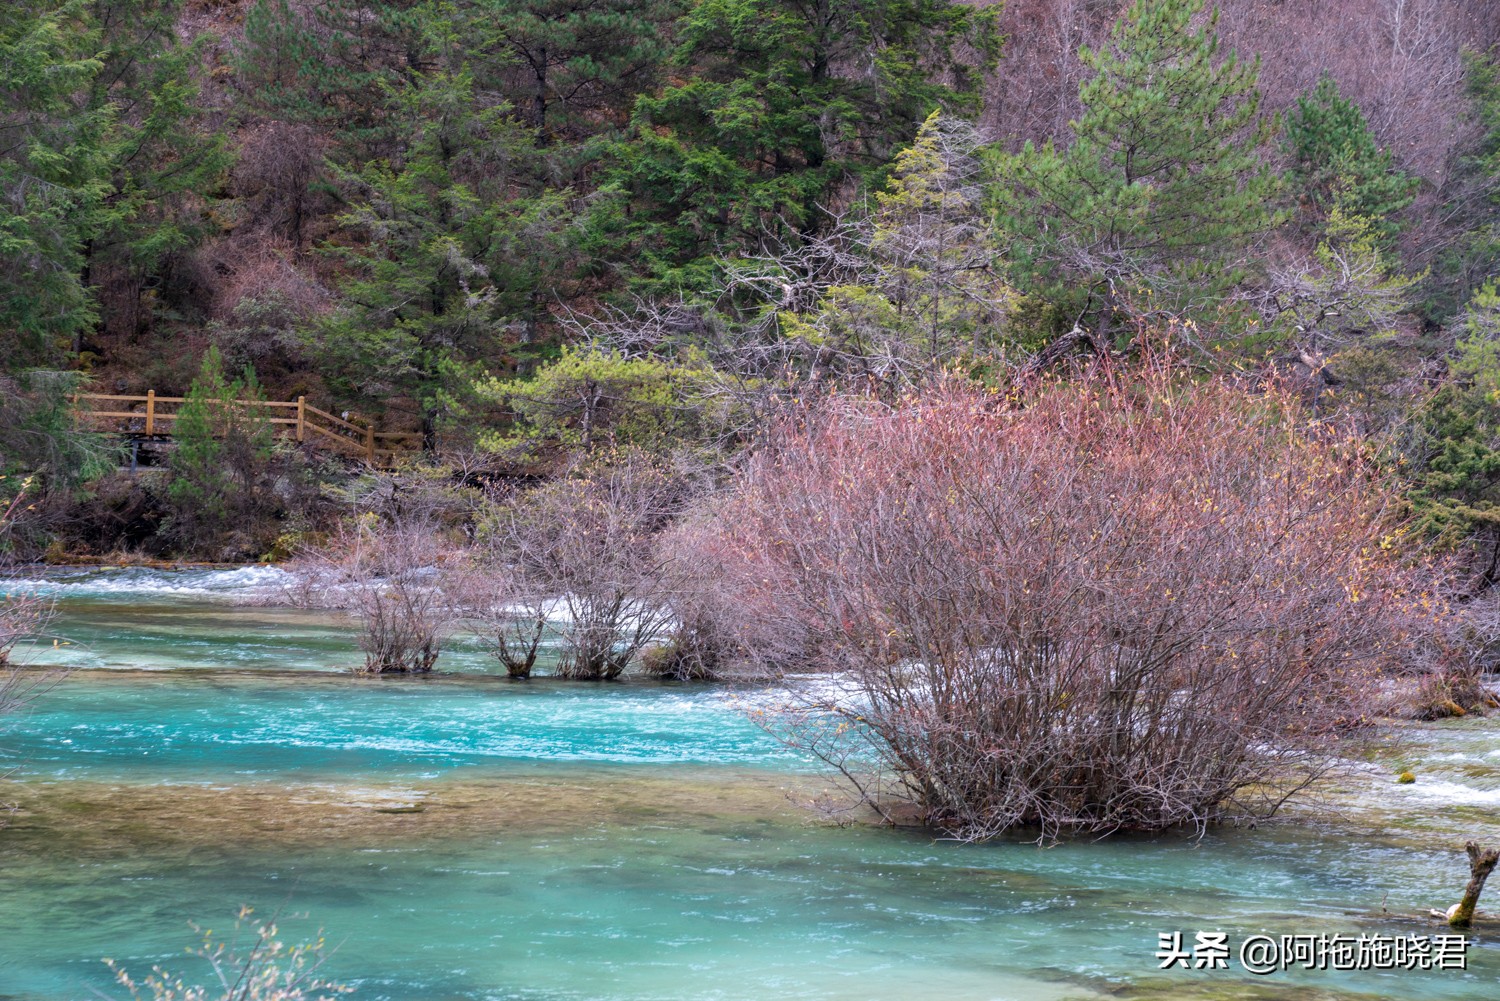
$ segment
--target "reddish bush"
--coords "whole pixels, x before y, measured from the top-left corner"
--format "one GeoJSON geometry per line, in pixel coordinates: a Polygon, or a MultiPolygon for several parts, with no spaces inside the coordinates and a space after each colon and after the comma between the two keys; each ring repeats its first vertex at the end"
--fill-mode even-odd
{"type": "Polygon", "coordinates": [[[770,677],[797,666],[805,657],[805,634],[798,620],[787,615],[776,600],[756,600],[751,597],[765,588],[744,575],[746,568],[737,549],[719,533],[711,503],[702,505],[701,511],[676,523],[656,540],[660,565],[674,567],[674,585],[663,598],[672,622],[664,643],[647,651],[642,659],[645,672],[661,678],[680,680],[770,677]]]}
{"type": "Polygon", "coordinates": [[[814,419],[784,426],[751,464],[721,517],[721,537],[740,563],[726,578],[749,608],[770,606],[805,631],[813,664],[845,680],[770,717],[790,739],[834,761],[852,777],[860,748],[873,749],[874,769],[858,781],[865,798],[881,806],[893,790],[913,802],[924,820],[963,837],[984,837],[1018,825],[1040,825],[1045,832],[1201,825],[1230,813],[1265,814],[1316,770],[1330,733],[1359,720],[1365,686],[1402,637],[1390,614],[1402,577],[1386,558],[1382,522],[1389,501],[1353,447],[1305,431],[1290,401],[1248,397],[1219,383],[1183,388],[1155,378],[1127,389],[1097,383],[990,395],[953,389],[890,408],[863,400],[833,400],[814,419]]]}

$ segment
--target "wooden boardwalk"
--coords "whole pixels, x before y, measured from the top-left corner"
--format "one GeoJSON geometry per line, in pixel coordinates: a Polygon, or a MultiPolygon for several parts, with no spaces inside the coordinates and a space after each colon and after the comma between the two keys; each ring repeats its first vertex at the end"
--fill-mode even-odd
{"type": "MultiPolygon", "coordinates": [[[[236,406],[249,410],[255,408],[263,411],[262,419],[280,433],[303,443],[329,449],[364,462],[372,468],[391,468],[399,455],[420,447],[422,437],[419,433],[375,431],[373,425],[353,423],[308,404],[303,396],[292,402],[260,401],[235,401],[236,406]]],[[[94,430],[135,438],[169,438],[185,398],[160,396],[151,391],[141,396],[85,393],[74,396],[78,418],[94,430]]]]}

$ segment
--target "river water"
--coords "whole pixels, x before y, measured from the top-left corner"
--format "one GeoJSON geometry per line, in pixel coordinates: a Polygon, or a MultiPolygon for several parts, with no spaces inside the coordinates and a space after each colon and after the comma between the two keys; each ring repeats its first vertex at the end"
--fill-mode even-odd
{"type": "Polygon", "coordinates": [[[191,921],[225,933],[241,904],[280,918],[284,939],[313,939],[320,928],[336,948],[325,969],[367,999],[454,1001],[598,999],[968,999],[1121,998],[1500,999],[1500,934],[1482,929],[1469,937],[1466,970],[1288,971],[1253,977],[1232,953],[1229,969],[1157,970],[1161,933],[1223,931],[1233,948],[1248,935],[1437,935],[1440,924],[1402,916],[1452,904],[1467,875],[1461,844],[1469,837],[1500,844],[1500,722],[1476,720],[1406,727],[1279,819],[1256,828],[1042,847],[1020,841],[958,846],[919,832],[836,824],[808,805],[828,789],[820,769],[750,724],[740,707],[766,694],[703,685],[514,683],[493,674],[479,650],[457,645],[432,679],[369,681],[339,672],[359,659],[348,624],[333,614],[247,602],[279,584],[276,570],[83,572],[53,573],[36,583],[59,596],[58,645],[40,644],[28,659],[73,669],[0,735],[14,772],[0,794],[18,807],[0,836],[0,1001],[62,1001],[119,994],[101,960],[109,956],[139,976],[156,963],[199,980],[191,921]],[[1403,767],[1417,772],[1412,786],[1393,782],[1403,767]]]}

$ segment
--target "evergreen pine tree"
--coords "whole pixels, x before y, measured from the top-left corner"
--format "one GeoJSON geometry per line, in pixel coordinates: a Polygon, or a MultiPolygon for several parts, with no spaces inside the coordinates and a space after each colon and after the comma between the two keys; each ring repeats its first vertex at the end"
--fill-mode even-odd
{"type": "Polygon", "coordinates": [[[1455,545],[1467,542],[1477,550],[1487,583],[1500,582],[1500,287],[1492,282],[1479,289],[1460,321],[1450,378],[1413,417],[1412,428],[1397,456],[1410,487],[1417,528],[1455,545]]]}
{"type": "Polygon", "coordinates": [[[702,264],[706,254],[755,247],[764,235],[814,229],[829,198],[875,175],[935,108],[972,108],[983,70],[994,63],[1000,46],[993,12],[943,0],[829,0],[811,5],[789,0],[698,0],[680,23],[680,43],[673,60],[684,80],[636,103],[630,137],[619,146],[610,181],[629,206],[627,230],[644,257],[645,269],[671,281],[695,281],[677,268],[702,264]]]}
{"type": "Polygon", "coordinates": [[[168,533],[189,549],[206,544],[261,505],[263,486],[259,480],[275,446],[273,431],[262,408],[253,405],[265,399],[252,369],[247,368],[240,378],[227,378],[218,349],[210,347],[173,423],[174,448],[169,463],[171,477],[165,490],[172,512],[168,533]]]}
{"type": "Polygon", "coordinates": [[[321,0],[317,4],[295,6],[288,0],[256,0],[245,18],[245,41],[236,69],[245,97],[245,110],[272,119],[316,126],[333,136],[337,158],[349,163],[387,154],[396,137],[391,116],[393,94],[432,68],[427,33],[436,16],[447,17],[448,13],[410,0],[321,0]]]}
{"type": "Polygon", "coordinates": [[[102,69],[98,31],[85,0],[73,0],[39,10],[24,4],[0,4],[0,102],[4,139],[0,146],[0,308],[0,370],[56,363],[74,337],[97,321],[97,308],[83,278],[85,242],[107,222],[112,162],[110,140],[116,110],[109,103],[80,109],[75,99],[91,87],[102,69]]]}
{"type": "Polygon", "coordinates": [[[469,74],[433,72],[395,98],[404,142],[392,158],[375,160],[342,176],[351,209],[341,221],[360,238],[354,245],[330,249],[350,266],[342,289],[345,304],[310,332],[314,351],[339,389],[383,405],[398,396],[418,408],[429,445],[440,417],[462,413],[473,382],[486,364],[496,363],[508,331],[526,336],[544,308],[543,294],[570,266],[571,215],[564,193],[538,186],[533,132],[513,118],[508,105],[488,105],[469,74]]]}
{"type": "Polygon", "coordinates": [[[505,94],[535,132],[538,145],[546,145],[556,136],[572,137],[598,129],[588,118],[604,111],[628,110],[630,100],[650,84],[669,49],[665,30],[676,5],[675,0],[477,0],[467,14],[473,26],[466,49],[496,53],[507,64],[495,63],[505,94]]]}
{"type": "Polygon", "coordinates": [[[0,218],[0,327],[17,332],[0,345],[0,365],[55,364],[70,348],[75,355],[101,315],[94,287],[111,277],[135,301],[113,303],[112,317],[136,317],[144,287],[157,284],[169,255],[189,245],[202,229],[201,201],[228,162],[221,138],[199,125],[192,74],[199,49],[179,43],[175,31],[178,0],[66,0],[33,13],[18,4],[0,9],[0,101],[13,110],[6,120],[7,143],[0,144],[0,191],[8,210],[0,218]]]}
{"type": "Polygon", "coordinates": [[[197,243],[208,231],[204,202],[220,184],[231,158],[222,135],[207,124],[194,77],[208,38],[186,45],[176,35],[182,0],[92,0],[89,11],[100,30],[102,68],[80,100],[85,114],[112,109],[114,120],[109,139],[111,190],[105,201],[107,213],[85,244],[85,284],[103,284],[109,278],[116,294],[104,302],[103,326],[132,337],[148,322],[153,309],[146,299],[173,308],[197,305],[188,294],[167,302],[173,289],[168,279],[173,255],[197,243]]]}
{"type": "Polygon", "coordinates": [[[1419,181],[1394,167],[1390,153],[1379,148],[1361,110],[1354,102],[1342,97],[1333,78],[1325,73],[1310,94],[1299,97],[1297,107],[1287,118],[1285,142],[1293,163],[1293,176],[1304,214],[1319,228],[1337,204],[1344,212],[1366,218],[1387,246],[1401,228],[1399,214],[1413,201],[1419,181]]]}
{"type": "Polygon", "coordinates": [[[1252,237],[1278,221],[1272,203],[1277,181],[1258,154],[1275,127],[1259,113],[1258,64],[1219,51],[1216,10],[1202,25],[1194,24],[1205,0],[1135,0],[1102,49],[1080,52],[1093,75],[1079,87],[1083,113],[1073,125],[1073,141],[1066,150],[1028,145],[1021,153],[1001,159],[1000,220],[1015,256],[1022,288],[1058,297],[1078,295],[1078,312],[1100,348],[1112,342],[1116,315],[1133,293],[1150,291],[1157,303],[1178,311],[1201,311],[1243,278],[1241,251],[1252,237]]]}

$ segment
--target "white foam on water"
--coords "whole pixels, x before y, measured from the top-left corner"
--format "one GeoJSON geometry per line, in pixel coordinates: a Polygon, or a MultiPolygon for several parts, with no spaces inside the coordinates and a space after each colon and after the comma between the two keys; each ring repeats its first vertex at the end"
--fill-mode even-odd
{"type": "Polygon", "coordinates": [[[291,573],[273,566],[254,565],[234,568],[166,570],[142,568],[102,568],[49,572],[41,575],[0,580],[0,590],[7,592],[28,592],[59,597],[110,596],[201,596],[237,599],[257,597],[286,588],[295,579],[291,573]]]}
{"type": "Polygon", "coordinates": [[[1500,789],[1484,789],[1444,780],[1427,780],[1419,777],[1416,782],[1396,787],[1408,794],[1441,801],[1453,805],[1500,805],[1500,789]]]}

